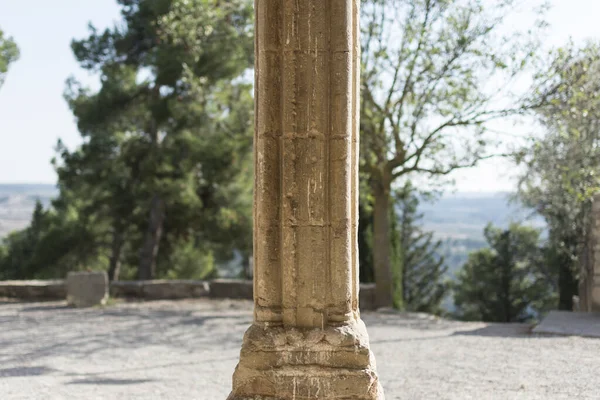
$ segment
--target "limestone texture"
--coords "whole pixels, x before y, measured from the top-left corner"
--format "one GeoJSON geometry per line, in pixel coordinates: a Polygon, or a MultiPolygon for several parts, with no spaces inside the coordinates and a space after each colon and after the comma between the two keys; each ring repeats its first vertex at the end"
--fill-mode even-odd
{"type": "Polygon", "coordinates": [[[229,400],[285,400],[332,399],[363,400],[384,399],[375,368],[375,361],[369,349],[368,335],[359,313],[359,286],[357,258],[359,89],[360,83],[359,0],[255,0],[256,26],[255,98],[256,102],[254,220],[254,322],[245,335],[239,362],[233,377],[233,388],[229,400]]]}
{"type": "Polygon", "coordinates": [[[68,273],[66,282],[67,290],[67,303],[72,306],[79,307],[90,307],[105,304],[109,294],[108,283],[108,278],[106,272],[103,271],[99,272],[72,272],[68,273]]]}
{"type": "Polygon", "coordinates": [[[580,274],[579,299],[579,310],[587,312],[600,312],[600,194],[594,196],[591,213],[590,223],[588,228],[587,245],[583,255],[580,274]]]}

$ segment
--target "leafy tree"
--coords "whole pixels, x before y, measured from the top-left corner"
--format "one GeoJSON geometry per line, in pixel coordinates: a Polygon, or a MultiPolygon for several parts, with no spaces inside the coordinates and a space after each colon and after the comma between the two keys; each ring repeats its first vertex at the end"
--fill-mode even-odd
{"type": "Polygon", "coordinates": [[[420,174],[433,178],[429,182],[456,169],[475,165],[478,160],[490,156],[494,141],[487,124],[490,120],[521,112],[529,106],[522,106],[506,95],[511,82],[522,73],[537,50],[536,35],[544,24],[539,22],[527,33],[518,32],[508,35],[502,33],[508,17],[518,4],[517,0],[497,0],[485,2],[478,0],[364,0],[362,10],[362,67],[361,142],[361,167],[373,197],[373,254],[379,306],[391,306],[393,301],[392,272],[390,261],[390,209],[393,184],[398,178],[420,174]]]}
{"type": "Polygon", "coordinates": [[[442,242],[434,239],[433,232],[426,231],[420,226],[423,215],[418,212],[419,198],[413,185],[408,181],[402,188],[396,191],[394,198],[393,218],[395,218],[394,228],[392,234],[393,241],[392,248],[397,260],[395,271],[396,275],[395,300],[396,307],[410,311],[425,312],[436,314],[441,313],[441,303],[447,293],[448,286],[444,280],[447,269],[444,260],[440,255],[442,242]]]}
{"type": "Polygon", "coordinates": [[[590,43],[581,49],[573,45],[551,52],[548,65],[540,67],[535,83],[533,95],[536,101],[542,101],[545,105],[536,109],[539,120],[544,130],[544,136],[533,138],[531,144],[519,156],[517,161],[525,167],[519,183],[518,197],[526,205],[532,208],[544,218],[549,228],[549,241],[553,249],[552,256],[548,260],[556,274],[559,291],[559,309],[572,310],[572,297],[578,293],[579,264],[583,263],[588,231],[592,197],[599,190],[600,142],[599,124],[600,118],[600,48],[598,44],[590,43]]]}
{"type": "Polygon", "coordinates": [[[465,320],[478,320],[492,322],[521,322],[531,319],[548,306],[553,292],[539,271],[543,260],[543,254],[539,246],[540,232],[535,229],[514,224],[505,230],[495,228],[490,225],[485,229],[485,236],[490,247],[471,253],[467,262],[458,273],[454,288],[454,298],[458,317],[465,320]]]}
{"type": "Polygon", "coordinates": [[[62,277],[69,271],[99,267],[96,263],[97,255],[93,247],[89,246],[90,240],[88,231],[85,226],[81,224],[74,208],[63,209],[59,211],[54,210],[45,210],[40,202],[37,202],[30,225],[26,229],[12,233],[3,240],[0,253],[0,279],[44,279],[62,277]]]}
{"type": "MultiPolygon", "coordinates": [[[[53,161],[58,175],[62,202],[66,203],[70,198],[77,197],[76,203],[80,214],[79,222],[89,227],[91,243],[88,245],[100,249],[100,253],[106,253],[109,259],[108,274],[110,280],[119,280],[124,249],[126,245],[127,234],[131,231],[131,226],[134,222],[135,198],[133,190],[134,180],[120,152],[124,142],[122,134],[112,134],[104,130],[96,131],[88,130],[84,136],[88,140],[72,153],[60,141],[56,149],[60,158],[53,161]],[[72,193],[70,197],[65,194],[72,193]]],[[[70,103],[77,116],[84,96],[78,96],[78,104],[70,103]]]]}
{"type": "MultiPolygon", "coordinates": [[[[236,0],[223,3],[217,0],[119,0],[124,23],[100,33],[92,26],[88,39],[73,42],[72,49],[82,67],[100,73],[102,86],[98,92],[92,93],[71,80],[67,96],[82,135],[90,140],[74,153],[60,148],[62,161],[57,164],[64,177],[84,193],[91,194],[88,209],[104,216],[104,234],[112,237],[111,271],[117,269],[119,249],[128,226],[132,223],[139,229],[135,237],[139,246],[138,277],[145,280],[156,276],[159,247],[167,240],[197,240],[197,230],[210,228],[208,208],[219,209],[218,201],[226,190],[232,190],[228,181],[244,165],[240,160],[250,147],[248,124],[252,116],[248,109],[249,85],[231,80],[241,75],[252,62],[252,6],[248,0],[236,0]]],[[[231,207],[220,207],[224,215],[231,207]]]]}
{"type": "Polygon", "coordinates": [[[0,88],[6,80],[6,74],[11,63],[12,63],[18,59],[20,54],[19,50],[14,40],[10,37],[5,37],[4,33],[0,28],[0,88]]]}

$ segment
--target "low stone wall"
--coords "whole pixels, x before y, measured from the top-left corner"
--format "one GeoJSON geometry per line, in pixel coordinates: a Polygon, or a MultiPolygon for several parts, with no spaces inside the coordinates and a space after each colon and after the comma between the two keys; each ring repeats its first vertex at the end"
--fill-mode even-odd
{"type": "Polygon", "coordinates": [[[217,299],[221,298],[244,299],[253,300],[253,282],[246,280],[240,280],[218,279],[210,282],[210,297],[217,299]]]}
{"type": "MultiPolygon", "coordinates": [[[[253,281],[235,280],[214,280],[209,282],[210,288],[210,297],[216,299],[220,298],[243,299],[253,300],[253,281]]],[[[376,295],[375,284],[360,284],[359,300],[359,304],[361,311],[376,310],[376,295]]]]}
{"type": "MultiPolygon", "coordinates": [[[[110,284],[110,297],[150,300],[160,300],[209,297],[215,299],[246,299],[251,300],[253,295],[253,281],[222,279],[210,281],[180,280],[123,281],[114,282],[110,284]]],[[[0,281],[0,297],[17,298],[23,300],[61,300],[66,298],[66,285],[64,280],[53,280],[51,281],[0,281]]],[[[361,284],[359,302],[361,310],[375,310],[375,284],[361,284]]]]}
{"type": "Polygon", "coordinates": [[[111,297],[140,298],[151,300],[174,299],[207,297],[209,295],[210,285],[208,281],[180,280],[153,280],[149,281],[127,281],[111,282],[110,287],[111,297]]]}
{"type": "Polygon", "coordinates": [[[0,297],[15,298],[26,300],[45,300],[66,299],[66,286],[64,280],[31,280],[29,281],[0,281],[0,297]]]}

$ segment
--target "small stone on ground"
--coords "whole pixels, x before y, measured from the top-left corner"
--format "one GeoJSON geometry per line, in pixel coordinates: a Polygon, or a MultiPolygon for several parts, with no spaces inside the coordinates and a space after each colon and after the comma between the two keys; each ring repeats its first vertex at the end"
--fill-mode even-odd
{"type": "MultiPolygon", "coordinates": [[[[185,300],[119,304],[98,308],[80,309],[70,308],[63,302],[39,303],[0,302],[0,400],[141,399],[169,399],[224,400],[230,391],[232,374],[238,359],[242,336],[252,319],[250,301],[185,300]]],[[[600,376],[600,339],[530,334],[530,326],[521,324],[496,325],[438,320],[425,314],[362,313],[369,331],[380,377],[388,400],[451,399],[545,400],[550,399],[598,399],[600,376]]]]}

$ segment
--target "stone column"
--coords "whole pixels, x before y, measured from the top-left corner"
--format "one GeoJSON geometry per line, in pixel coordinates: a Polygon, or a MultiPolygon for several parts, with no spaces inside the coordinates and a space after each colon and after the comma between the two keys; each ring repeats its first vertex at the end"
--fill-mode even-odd
{"type": "Polygon", "coordinates": [[[239,363],[233,377],[232,400],[277,399],[346,399],[363,400],[384,399],[375,370],[375,361],[369,349],[368,336],[358,310],[357,222],[358,218],[358,153],[360,62],[359,23],[359,0],[255,0],[256,26],[256,93],[254,235],[254,322],[245,335],[239,363]]]}
{"type": "Polygon", "coordinates": [[[600,312],[600,194],[596,194],[593,199],[588,238],[588,258],[583,260],[579,287],[580,307],[581,311],[594,312],[600,312]]]}

